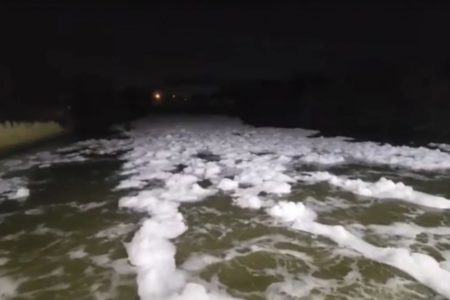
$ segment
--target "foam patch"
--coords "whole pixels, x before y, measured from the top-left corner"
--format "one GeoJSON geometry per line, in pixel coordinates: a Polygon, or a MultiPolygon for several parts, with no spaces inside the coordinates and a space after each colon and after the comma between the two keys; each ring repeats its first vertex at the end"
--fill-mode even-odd
{"type": "Polygon", "coordinates": [[[401,182],[394,182],[383,177],[375,182],[366,182],[359,179],[349,179],[333,175],[327,172],[315,172],[305,176],[298,176],[303,180],[309,182],[316,182],[325,181],[344,190],[363,196],[384,199],[397,199],[423,206],[440,209],[450,209],[450,200],[443,197],[431,195],[423,192],[416,191],[411,187],[406,185],[401,182]]]}
{"type": "MultiPolygon", "coordinates": [[[[449,297],[448,271],[430,256],[412,252],[404,248],[382,248],[369,244],[343,227],[320,224],[315,221],[317,213],[300,203],[282,202],[276,204],[276,200],[290,194],[292,187],[298,180],[322,180],[357,194],[377,198],[394,198],[420,205],[443,209],[450,208],[448,199],[416,191],[411,187],[382,178],[375,183],[338,177],[328,173],[309,175],[309,179],[301,178],[291,166],[295,163],[327,166],[358,162],[362,164],[377,165],[414,170],[441,170],[450,169],[450,154],[434,149],[422,147],[395,146],[368,142],[357,142],[341,137],[329,138],[308,136],[316,132],[299,129],[253,128],[231,118],[215,116],[206,116],[201,119],[197,117],[154,117],[150,120],[136,122],[133,129],[124,133],[128,138],[117,145],[110,145],[114,149],[131,149],[121,156],[125,162],[121,172],[123,180],[116,188],[132,190],[129,195],[120,200],[119,206],[147,213],[148,217],[127,247],[129,258],[137,271],[139,294],[142,299],[218,299],[232,298],[221,291],[199,283],[193,273],[205,260],[187,261],[184,270],[177,267],[175,261],[176,249],[172,241],[189,229],[179,211],[180,205],[203,200],[219,192],[229,195],[234,203],[242,208],[259,209],[265,208],[273,217],[291,228],[327,237],[348,250],[355,251],[372,260],[396,267],[442,295],[449,297]]],[[[306,292],[301,283],[291,285],[274,285],[271,290],[281,290],[287,293],[306,292]]],[[[88,145],[100,145],[90,141],[88,145]]],[[[109,143],[101,142],[101,148],[109,143]]]]}

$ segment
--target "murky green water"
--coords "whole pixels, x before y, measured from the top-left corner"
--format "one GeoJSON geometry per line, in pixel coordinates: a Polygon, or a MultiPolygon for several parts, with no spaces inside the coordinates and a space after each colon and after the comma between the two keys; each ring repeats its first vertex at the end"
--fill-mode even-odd
{"type": "MultiPolygon", "coordinates": [[[[0,278],[8,278],[0,282],[0,299],[7,299],[7,288],[14,289],[12,299],[137,299],[136,275],[134,269],[128,263],[124,244],[129,241],[139,226],[142,214],[118,208],[118,200],[125,194],[134,192],[114,190],[121,178],[119,173],[122,163],[118,155],[105,155],[83,162],[57,163],[45,168],[34,167],[19,171],[9,168],[3,176],[19,176],[27,179],[30,196],[26,201],[4,201],[0,203],[0,278]]],[[[220,193],[201,202],[182,205],[180,209],[186,220],[189,230],[174,241],[177,247],[177,263],[182,269],[188,258],[210,256],[216,259],[194,272],[200,279],[222,288],[231,295],[245,299],[268,299],[271,291],[283,299],[444,299],[433,291],[397,269],[365,258],[352,250],[339,247],[326,238],[284,228],[270,219],[263,210],[246,210],[233,205],[229,196],[220,193]]],[[[379,246],[406,246],[442,261],[441,252],[450,251],[450,236],[425,233],[409,238],[393,235],[382,235],[368,225],[389,225],[395,223],[409,223],[431,228],[450,226],[450,212],[425,208],[394,200],[377,200],[363,197],[339,190],[325,183],[295,185],[291,194],[285,197],[288,201],[301,201],[319,213],[319,223],[347,226],[373,244],[379,246]]],[[[335,174],[352,176],[366,180],[375,180],[382,176],[404,182],[421,191],[450,198],[450,174],[404,171],[356,165],[328,168],[335,174]]],[[[16,156],[20,160],[31,153],[24,153],[16,156]]]]}
{"type": "MultiPolygon", "coordinates": [[[[223,261],[210,265],[199,274],[204,280],[216,282],[234,296],[250,299],[267,299],[267,290],[271,285],[280,282],[294,282],[300,286],[304,285],[305,289],[294,288],[290,293],[279,299],[445,299],[395,268],[369,260],[345,249],[337,249],[334,243],[324,238],[304,233],[294,232],[276,225],[268,220],[264,212],[242,210],[231,205],[227,197],[215,197],[209,201],[184,207],[182,211],[188,218],[191,230],[185,234],[177,241],[178,253],[177,257],[180,264],[192,253],[206,253],[218,257],[223,257],[223,261]],[[292,294],[300,296],[292,298],[292,294]]],[[[342,196],[348,206],[340,208],[326,207],[326,199],[322,204],[327,208],[320,216],[319,222],[326,224],[390,224],[394,222],[411,222],[426,226],[448,226],[450,222],[450,213],[443,214],[432,210],[426,211],[415,209],[396,201],[382,203],[367,201],[364,205],[353,195],[330,191],[324,184],[310,186],[298,186],[295,192],[289,196],[290,200],[300,199],[311,206],[317,206],[311,195],[316,199],[325,199],[330,196],[342,196]]],[[[430,243],[428,234],[415,238],[411,249],[442,259],[436,250],[450,250],[450,236],[440,237],[438,241],[430,243]]],[[[378,246],[399,246],[398,237],[385,237],[367,232],[366,240],[378,246]]],[[[442,188],[449,192],[447,183],[443,183],[442,188]]]]}
{"type": "Polygon", "coordinates": [[[114,157],[86,162],[56,165],[44,169],[36,168],[20,172],[14,175],[25,176],[29,181],[30,196],[25,202],[7,201],[0,204],[0,257],[6,259],[0,269],[0,276],[6,276],[18,284],[18,296],[13,299],[134,299],[136,294],[134,273],[127,263],[127,256],[123,244],[139,223],[140,216],[116,209],[120,194],[112,190],[117,183],[116,171],[120,166],[120,162],[114,157]]]}

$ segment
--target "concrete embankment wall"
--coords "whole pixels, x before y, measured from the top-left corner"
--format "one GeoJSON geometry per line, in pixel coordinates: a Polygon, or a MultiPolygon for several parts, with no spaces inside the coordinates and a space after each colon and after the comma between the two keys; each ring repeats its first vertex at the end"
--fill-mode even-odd
{"type": "Polygon", "coordinates": [[[65,130],[62,126],[55,122],[2,122],[0,125],[0,153],[6,152],[10,150],[29,145],[63,134],[65,130]]]}

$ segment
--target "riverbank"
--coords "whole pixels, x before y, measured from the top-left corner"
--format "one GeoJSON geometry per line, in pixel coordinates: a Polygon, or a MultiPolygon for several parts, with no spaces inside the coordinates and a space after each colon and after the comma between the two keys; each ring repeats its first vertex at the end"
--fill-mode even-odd
{"type": "Polygon", "coordinates": [[[39,143],[59,136],[69,131],[56,122],[50,121],[52,122],[5,122],[0,124],[0,155],[39,143]]]}

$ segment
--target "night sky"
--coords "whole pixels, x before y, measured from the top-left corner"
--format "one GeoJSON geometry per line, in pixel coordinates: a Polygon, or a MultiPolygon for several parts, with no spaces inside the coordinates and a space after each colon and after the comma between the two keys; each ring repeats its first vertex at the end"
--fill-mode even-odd
{"type": "Polygon", "coordinates": [[[416,1],[405,4],[398,2],[364,2],[311,1],[300,4],[224,4],[215,6],[206,4],[185,5],[173,4],[156,4],[143,6],[120,4],[62,4],[46,2],[31,2],[2,5],[0,15],[2,42],[0,63],[14,69],[35,71],[44,66],[58,69],[63,76],[83,72],[94,73],[114,78],[120,84],[150,85],[170,79],[185,78],[199,80],[229,80],[289,77],[294,71],[317,70],[332,72],[355,65],[364,59],[379,58],[387,61],[446,62],[450,53],[450,43],[448,37],[450,26],[450,9],[440,4],[426,4],[416,1]]]}

